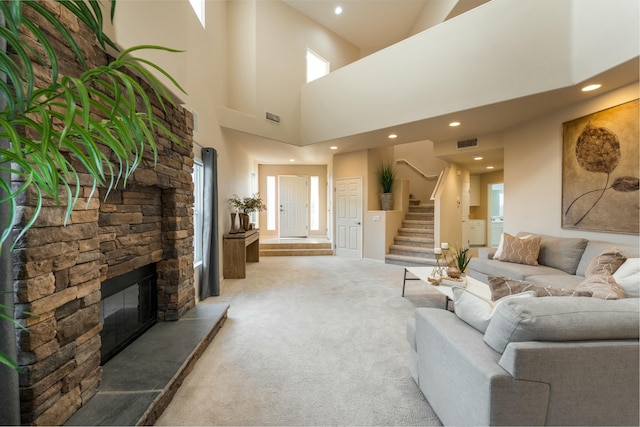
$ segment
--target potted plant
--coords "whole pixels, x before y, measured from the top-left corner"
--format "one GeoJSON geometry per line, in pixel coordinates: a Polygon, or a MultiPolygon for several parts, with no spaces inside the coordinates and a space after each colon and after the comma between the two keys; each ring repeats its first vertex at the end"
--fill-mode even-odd
{"type": "MultiPolygon", "coordinates": [[[[236,194],[235,194],[228,200],[230,205],[237,210],[241,220],[240,232],[247,231],[249,230],[249,214],[255,212],[259,212],[266,209],[266,206],[263,201],[259,196],[259,193],[252,194],[254,195],[241,198],[236,194]]],[[[235,221],[235,217],[232,212],[232,230],[234,229],[235,221]]]]}
{"type": "Polygon", "coordinates": [[[460,249],[456,248],[452,248],[452,265],[448,268],[447,273],[448,276],[454,278],[459,278],[463,274],[466,269],[471,258],[471,256],[468,252],[469,248],[460,249]]]}
{"type": "Polygon", "coordinates": [[[393,210],[393,194],[392,192],[396,174],[396,172],[391,163],[383,163],[377,171],[377,175],[382,189],[382,194],[380,195],[381,203],[382,210],[393,210]]]}

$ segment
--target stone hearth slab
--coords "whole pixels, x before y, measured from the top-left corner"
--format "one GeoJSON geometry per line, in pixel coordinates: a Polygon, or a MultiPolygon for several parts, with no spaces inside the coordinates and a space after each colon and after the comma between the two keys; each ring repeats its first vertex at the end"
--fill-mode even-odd
{"type": "Polygon", "coordinates": [[[176,391],[199,357],[225,322],[229,305],[220,303],[200,303],[191,310],[179,321],[158,323],[103,366],[102,384],[98,393],[67,421],[66,425],[118,425],[122,426],[139,425],[152,425],[169,403],[176,391]]]}

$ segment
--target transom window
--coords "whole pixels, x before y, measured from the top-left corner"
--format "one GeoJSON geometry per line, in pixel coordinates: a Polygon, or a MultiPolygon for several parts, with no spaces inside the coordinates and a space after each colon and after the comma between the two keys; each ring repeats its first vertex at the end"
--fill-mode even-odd
{"type": "Polygon", "coordinates": [[[330,62],[323,58],[321,56],[309,49],[307,49],[307,83],[329,74],[330,70],[330,62]]]}

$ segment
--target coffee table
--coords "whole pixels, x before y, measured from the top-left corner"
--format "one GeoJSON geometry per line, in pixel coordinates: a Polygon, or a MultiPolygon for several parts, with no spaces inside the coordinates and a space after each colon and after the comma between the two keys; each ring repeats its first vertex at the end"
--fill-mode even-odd
{"type": "Polygon", "coordinates": [[[405,267],[404,271],[404,275],[402,295],[404,298],[406,282],[409,280],[420,280],[445,296],[445,309],[448,309],[449,301],[453,300],[453,287],[456,286],[463,287],[468,291],[486,300],[491,301],[491,292],[488,285],[476,279],[466,276],[466,281],[458,285],[453,285],[443,282],[439,285],[434,285],[428,281],[428,278],[432,273],[434,267],[405,267]]]}

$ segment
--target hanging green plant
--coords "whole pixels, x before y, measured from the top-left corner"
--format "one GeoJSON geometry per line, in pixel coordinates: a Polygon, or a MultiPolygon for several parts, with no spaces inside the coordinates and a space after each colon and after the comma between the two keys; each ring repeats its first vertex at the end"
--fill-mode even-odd
{"type": "MultiPolygon", "coordinates": [[[[119,184],[125,185],[142,160],[144,151],[152,150],[154,159],[157,155],[154,133],[158,132],[176,143],[180,142],[166,126],[153,115],[152,100],[158,100],[162,108],[173,101],[168,91],[148,69],[156,69],[184,93],[178,83],[164,70],[152,62],[135,56],[138,51],[148,49],[178,52],[161,46],[138,46],[122,51],[109,65],[89,68],[76,40],[57,18],[41,2],[19,0],[0,3],[0,12],[5,16],[5,26],[0,26],[0,36],[7,40],[7,49],[15,54],[0,53],[0,70],[6,74],[7,82],[0,82],[0,93],[7,105],[0,113],[0,138],[7,138],[9,145],[0,149],[0,170],[11,173],[20,178],[20,185],[13,189],[10,182],[0,178],[0,186],[7,194],[0,202],[11,204],[11,216],[3,223],[0,244],[10,237],[16,214],[16,197],[32,188],[37,196],[36,208],[15,240],[19,239],[37,219],[45,194],[61,205],[60,186],[66,206],[67,220],[80,194],[79,173],[90,174],[94,190],[99,186],[105,187],[108,192],[119,184]],[[57,54],[47,34],[35,23],[42,18],[68,43],[79,63],[86,69],[77,77],[60,75],[57,54]],[[35,72],[32,59],[50,68],[50,85],[40,88],[35,87],[35,72]],[[41,46],[45,56],[40,55],[22,31],[29,32],[41,46]]],[[[102,30],[103,17],[98,2],[56,1],[75,15],[93,31],[102,47],[115,45],[102,30]]],[[[111,17],[114,13],[116,2],[111,0],[111,17]]]]}
{"type": "MultiPolygon", "coordinates": [[[[13,246],[36,221],[45,196],[66,207],[65,224],[81,194],[80,177],[88,178],[94,191],[100,186],[108,192],[118,185],[124,186],[141,162],[145,153],[151,151],[153,159],[157,159],[156,136],[160,135],[179,145],[179,140],[154,114],[154,109],[173,103],[171,95],[150,70],[160,73],[182,92],[180,85],[162,68],[150,61],[136,56],[139,51],[147,49],[173,52],[177,50],[153,45],[137,46],[120,52],[108,65],[90,67],[76,38],[53,11],[57,8],[68,10],[93,33],[101,47],[120,51],[104,32],[102,10],[98,1],[72,0],[57,0],[53,2],[26,0],[0,1],[0,38],[6,40],[6,50],[0,50],[0,70],[6,77],[0,81],[0,204],[10,205],[8,218],[0,218],[0,244],[13,239],[13,246]],[[75,76],[61,75],[58,53],[54,47],[66,44],[77,61],[80,72],[75,76]],[[17,199],[23,195],[35,194],[35,208],[20,219],[21,231],[15,238],[11,233],[18,220],[17,199]]],[[[12,307],[0,306],[0,321],[14,321],[12,307]]],[[[0,352],[0,363],[15,367],[15,363],[0,352]]],[[[111,21],[115,15],[116,0],[109,0],[111,21]]],[[[1,291],[12,291],[12,287],[2,283],[1,291]]]]}

